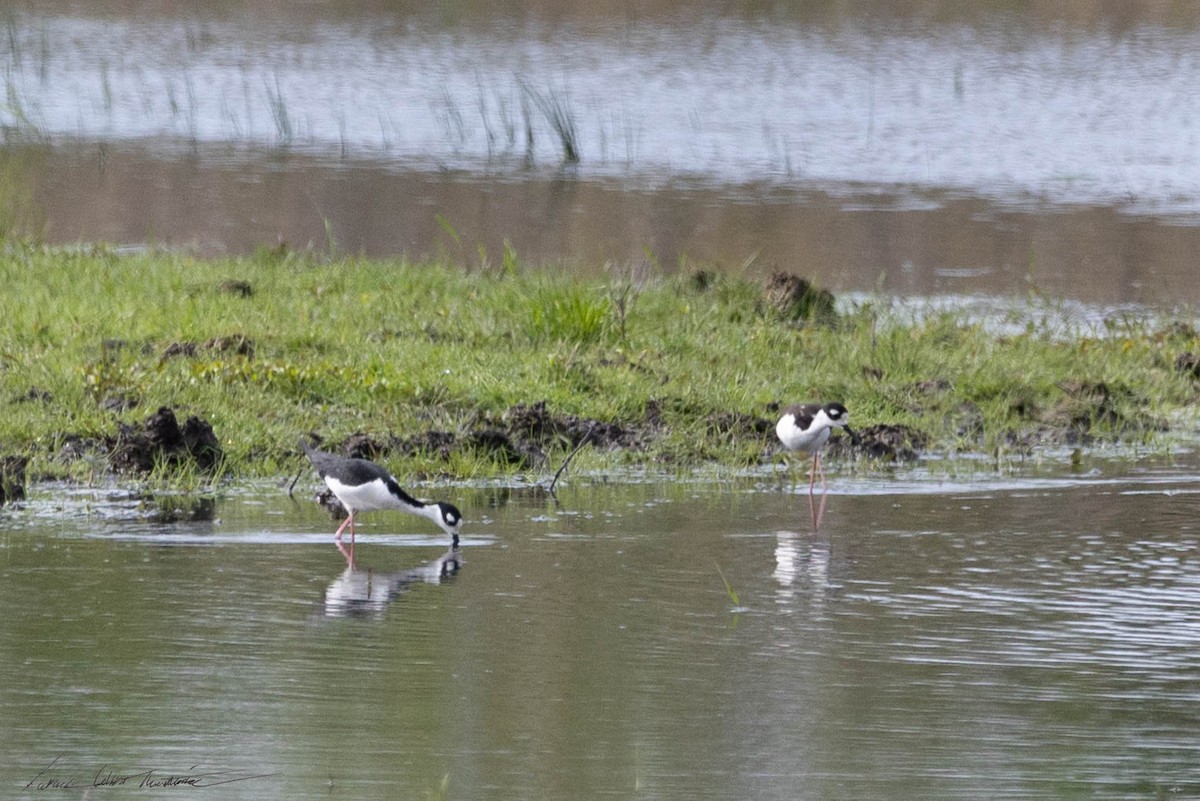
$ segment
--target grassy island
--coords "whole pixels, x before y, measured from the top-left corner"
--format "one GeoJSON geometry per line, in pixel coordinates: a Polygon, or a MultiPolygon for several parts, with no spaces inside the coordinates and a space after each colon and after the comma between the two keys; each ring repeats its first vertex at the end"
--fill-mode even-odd
{"type": "Polygon", "coordinates": [[[785,275],[769,284],[696,269],[636,278],[629,270],[598,270],[586,276],[523,266],[512,252],[482,266],[374,260],[275,250],[244,258],[202,259],[175,252],[122,253],[105,247],[55,248],[7,242],[0,258],[0,452],[27,456],[33,475],[82,476],[111,468],[167,476],[199,469],[244,476],[280,474],[297,469],[295,444],[300,434],[316,434],[332,449],[377,456],[399,472],[429,476],[481,477],[550,469],[582,442],[575,469],[652,465],[683,471],[707,465],[743,467],[774,459],[773,423],[780,404],[813,399],[840,399],[868,439],[854,450],[859,458],[905,459],[923,452],[992,454],[1098,442],[1161,443],[1196,398],[1200,340],[1188,324],[1159,325],[1131,319],[1110,319],[1100,332],[1068,335],[1034,324],[1005,332],[950,312],[900,316],[882,299],[832,305],[832,297],[785,275]],[[158,410],[173,410],[179,423],[211,426],[211,459],[113,460],[158,410]]]}

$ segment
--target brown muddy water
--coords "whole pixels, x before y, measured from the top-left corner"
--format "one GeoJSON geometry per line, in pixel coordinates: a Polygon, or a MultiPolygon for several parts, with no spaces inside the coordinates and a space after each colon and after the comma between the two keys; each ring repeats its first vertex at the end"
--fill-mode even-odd
{"type": "Polygon", "coordinates": [[[868,478],[834,475],[822,508],[811,509],[803,491],[767,472],[730,483],[653,480],[630,484],[579,476],[560,490],[560,506],[527,489],[445,487],[468,517],[458,570],[443,569],[446,543],[415,518],[379,512],[364,521],[352,572],[330,540],[334,524],[308,496],[292,501],[276,486],[232,487],[200,506],[169,498],[147,503],[115,489],[37,486],[25,505],[0,509],[0,786],[5,799],[191,797],[223,799],[568,798],[624,797],[674,799],[1193,797],[1200,792],[1200,659],[1199,494],[1195,456],[1135,464],[1087,460],[1077,472],[968,473],[955,477],[912,471],[868,478]]]}
{"type": "Polygon", "coordinates": [[[141,4],[48,0],[11,3],[0,16],[6,102],[0,107],[0,225],[60,243],[96,241],[189,248],[207,255],[279,246],[374,255],[445,256],[467,264],[499,263],[506,243],[528,262],[670,271],[688,263],[753,273],[789,269],[837,290],[980,297],[1046,295],[1106,306],[1194,307],[1200,300],[1193,255],[1200,247],[1200,161],[1197,157],[1200,14],[1187,4],[1006,3],[554,4],[261,3],[141,4]]]}

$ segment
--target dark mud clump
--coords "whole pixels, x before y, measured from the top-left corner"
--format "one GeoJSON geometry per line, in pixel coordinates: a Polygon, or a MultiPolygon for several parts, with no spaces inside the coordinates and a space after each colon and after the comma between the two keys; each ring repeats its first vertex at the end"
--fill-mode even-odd
{"type": "Polygon", "coordinates": [[[503,464],[525,468],[544,463],[545,454],[535,446],[519,438],[514,439],[505,431],[493,427],[473,432],[466,438],[466,444],[475,451],[485,453],[494,461],[503,464]]]}
{"type": "Polygon", "coordinates": [[[388,447],[369,435],[357,431],[349,437],[341,444],[340,452],[347,458],[354,458],[370,460],[375,460],[387,451],[388,447]]]}
{"type": "Polygon", "coordinates": [[[98,438],[81,436],[77,434],[67,434],[62,438],[60,447],[54,457],[60,462],[68,463],[83,459],[94,461],[97,457],[106,458],[108,446],[104,440],[98,438]]]}
{"type": "Polygon", "coordinates": [[[202,352],[241,356],[250,359],[254,358],[256,345],[252,338],[240,333],[235,333],[212,338],[203,343],[187,340],[176,341],[172,342],[164,349],[159,358],[160,363],[176,358],[193,358],[199,356],[202,352]]]}
{"type": "Polygon", "coordinates": [[[928,438],[924,433],[908,426],[892,424],[877,424],[855,429],[853,435],[842,435],[829,448],[835,453],[854,454],[884,461],[915,461],[918,457],[918,453],[928,445],[928,438]]]}
{"type": "Polygon", "coordinates": [[[1200,356],[1192,352],[1185,352],[1178,355],[1174,362],[1174,367],[1177,372],[1195,379],[1200,380],[1200,356]]]}
{"type": "Polygon", "coordinates": [[[339,443],[324,444],[323,438],[314,432],[309,432],[309,437],[320,447],[347,458],[357,458],[372,461],[393,453],[405,456],[433,455],[443,460],[449,459],[458,439],[453,433],[431,430],[408,438],[389,436],[382,439],[363,432],[356,432],[350,435],[339,443]]]}
{"type": "Polygon", "coordinates": [[[1063,397],[1045,416],[1045,421],[1085,431],[1095,425],[1118,427],[1124,424],[1126,420],[1117,407],[1118,393],[1125,394],[1122,390],[1115,390],[1104,382],[1071,381],[1060,384],[1058,388],[1063,392],[1063,397]]]}
{"type": "Polygon", "coordinates": [[[251,297],[254,293],[252,285],[249,281],[238,279],[229,279],[221,283],[218,288],[222,293],[245,298],[251,297]]]}
{"type": "Polygon", "coordinates": [[[790,322],[802,322],[831,323],[836,322],[835,299],[832,293],[827,290],[816,287],[807,280],[786,272],[776,272],[770,276],[765,291],[765,300],[768,307],[783,319],[790,322]]]}
{"type": "Polygon", "coordinates": [[[1167,427],[1163,421],[1141,414],[1129,415],[1123,410],[1145,408],[1149,405],[1128,388],[1090,381],[1067,381],[1058,385],[1063,395],[1052,407],[1032,415],[1046,428],[1038,434],[1043,441],[1060,441],[1070,444],[1086,444],[1092,441],[1097,433],[1116,437],[1125,434],[1136,434],[1151,430],[1165,431],[1167,427]]]}
{"type": "Polygon", "coordinates": [[[220,444],[210,424],[195,416],[188,417],[182,427],[178,424],[174,411],[167,407],[161,407],[140,425],[118,424],[118,433],[106,443],[112,468],[120,472],[148,473],[161,463],[171,468],[193,463],[202,472],[212,471],[221,461],[223,455],[220,444]]]}
{"type": "Polygon", "coordinates": [[[199,350],[197,343],[190,341],[176,341],[171,343],[166,347],[161,355],[160,360],[165,361],[175,358],[191,358],[196,356],[199,350]]]}
{"type": "Polygon", "coordinates": [[[756,439],[764,439],[773,434],[775,424],[770,420],[754,415],[732,412],[725,412],[708,415],[704,420],[707,431],[711,434],[731,439],[751,438],[756,439]]]}
{"type": "Polygon", "coordinates": [[[641,434],[633,427],[615,422],[607,422],[550,412],[544,400],[533,404],[519,404],[510,408],[504,415],[508,435],[525,443],[540,446],[559,444],[576,447],[586,441],[594,446],[610,449],[643,445],[641,434]]]}
{"type": "Polygon", "coordinates": [[[24,499],[25,493],[27,458],[19,455],[11,455],[7,456],[0,456],[0,505],[14,502],[24,499]]]}
{"type": "Polygon", "coordinates": [[[688,284],[692,290],[701,293],[706,292],[713,287],[717,280],[717,274],[712,271],[703,269],[692,272],[688,278],[688,284]]]}
{"type": "Polygon", "coordinates": [[[216,516],[216,498],[209,495],[150,494],[143,497],[139,507],[146,518],[157,523],[202,522],[215,520],[216,516]]]}
{"type": "Polygon", "coordinates": [[[204,349],[213,352],[232,354],[249,358],[254,358],[256,344],[253,339],[241,333],[236,333],[212,338],[203,344],[204,349]]]}
{"type": "Polygon", "coordinates": [[[340,443],[330,445],[327,449],[346,457],[375,460],[392,453],[408,456],[432,456],[443,461],[450,459],[454,453],[462,451],[484,456],[498,463],[523,469],[545,467],[548,463],[548,453],[555,448],[572,449],[585,443],[600,448],[646,448],[654,424],[638,425],[595,420],[551,411],[544,400],[530,404],[517,404],[499,415],[479,415],[465,433],[431,430],[407,438],[395,436],[380,438],[363,433],[355,433],[340,443]]]}
{"type": "Polygon", "coordinates": [[[111,392],[105,394],[98,403],[101,409],[114,413],[121,413],[137,407],[141,401],[136,397],[122,392],[111,392]]]}
{"type": "Polygon", "coordinates": [[[548,463],[548,452],[553,448],[573,449],[585,444],[608,450],[620,448],[645,449],[647,442],[646,427],[617,422],[596,420],[551,411],[544,400],[534,403],[513,405],[497,419],[480,419],[481,428],[467,438],[471,447],[507,464],[523,468],[545,467],[548,463]]]}
{"type": "Polygon", "coordinates": [[[35,386],[25,392],[18,395],[13,398],[13,403],[33,403],[48,404],[53,401],[52,393],[35,386]]]}
{"type": "Polygon", "coordinates": [[[317,503],[329,513],[331,517],[341,520],[348,516],[348,511],[328,488],[323,488],[316,496],[317,503]]]}
{"type": "Polygon", "coordinates": [[[431,455],[443,460],[448,460],[455,446],[456,438],[452,432],[434,430],[430,430],[400,441],[399,450],[407,456],[431,455]]]}

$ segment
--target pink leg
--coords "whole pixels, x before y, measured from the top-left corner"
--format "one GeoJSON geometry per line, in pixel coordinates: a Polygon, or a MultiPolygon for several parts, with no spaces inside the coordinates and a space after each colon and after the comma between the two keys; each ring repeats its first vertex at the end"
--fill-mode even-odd
{"type": "Polygon", "coordinates": [[[354,531],[354,526],[353,521],[354,517],[354,513],[351,511],[348,517],[341,525],[335,534],[335,540],[340,541],[342,538],[342,532],[349,524],[353,543],[354,531]]]}
{"type": "Polygon", "coordinates": [[[341,541],[338,539],[335,543],[340,553],[343,555],[347,562],[348,568],[355,569],[354,552],[353,542],[348,550],[341,541]]]}
{"type": "Polygon", "coordinates": [[[813,492],[814,484],[818,473],[821,477],[823,490],[827,491],[827,485],[826,480],[821,463],[819,451],[815,451],[813,459],[813,466],[810,477],[810,496],[813,492]]]}

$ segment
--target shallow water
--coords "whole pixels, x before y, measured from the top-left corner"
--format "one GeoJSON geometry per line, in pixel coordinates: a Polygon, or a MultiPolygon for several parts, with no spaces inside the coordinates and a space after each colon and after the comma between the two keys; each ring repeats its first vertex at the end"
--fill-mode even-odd
{"type": "Polygon", "coordinates": [[[900,294],[1049,295],[1099,304],[1141,303],[1160,308],[1200,304],[1192,258],[1200,243],[1200,160],[1196,159],[1197,14],[1160,5],[957,3],[774,4],[658,3],[641,6],[569,3],[457,4],[435,10],[403,3],[201,4],[197,5],[51,2],[17,3],[0,19],[6,102],[0,109],[5,148],[0,161],[0,223],[58,242],[94,241],[191,247],[203,253],[242,253],[279,245],[375,255],[443,255],[468,264],[499,264],[506,242],[524,260],[671,270],[681,263],[759,273],[786,268],[841,291],[877,289],[900,294]],[[540,102],[559,108],[572,126],[579,163],[563,168],[564,145],[540,102]]]}
{"type": "MultiPolygon", "coordinates": [[[[1200,792],[1198,695],[1200,487],[1194,461],[1089,464],[1086,471],[933,478],[924,473],[833,478],[822,509],[767,474],[729,484],[576,480],[560,493],[561,506],[528,489],[452,489],[469,520],[459,565],[439,565],[446,543],[416,519],[379,513],[361,528],[353,572],[329,540],[333,524],[308,498],[292,502],[273,486],[231,489],[210,508],[189,515],[186,502],[142,504],[117,492],[44,487],[23,508],[0,510],[0,721],[0,786],[13,798],[80,798],[95,781],[183,776],[235,780],[204,791],[213,798],[581,798],[636,795],[651,798],[1150,797],[1200,792]],[[177,523],[154,522],[178,505],[177,523]]],[[[152,798],[189,790],[141,789],[152,798]]]]}
{"type": "Polygon", "coordinates": [[[1195,29],[1170,27],[1148,20],[1117,30],[1054,25],[1040,28],[1029,16],[998,11],[967,21],[849,11],[825,21],[794,15],[684,4],[663,15],[568,7],[564,18],[512,9],[482,13],[477,21],[436,17],[408,9],[356,13],[329,2],[301,11],[206,8],[161,14],[82,12],[71,4],[41,3],[11,15],[5,45],[10,125],[48,134],[112,140],[171,137],[184,142],[303,146],[342,157],[356,154],[459,168],[514,159],[555,164],[565,148],[541,101],[560,109],[573,130],[582,169],[593,175],[700,176],[719,184],[769,180],[957,187],[979,194],[1042,197],[1071,202],[1134,200],[1145,208],[1200,212],[1200,169],[1195,162],[1194,105],[1200,73],[1195,29]]]}

